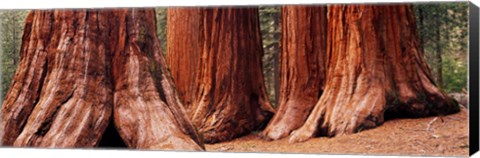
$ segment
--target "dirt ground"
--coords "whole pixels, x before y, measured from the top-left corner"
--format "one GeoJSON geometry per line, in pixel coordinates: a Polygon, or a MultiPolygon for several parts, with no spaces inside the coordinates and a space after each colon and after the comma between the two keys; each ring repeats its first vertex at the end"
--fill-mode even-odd
{"type": "Polygon", "coordinates": [[[324,137],[319,137],[311,139],[305,142],[292,144],[288,143],[288,138],[275,141],[266,141],[259,138],[254,134],[249,135],[227,142],[206,145],[207,151],[238,152],[298,153],[339,154],[353,154],[386,155],[413,155],[417,156],[421,155],[438,156],[468,156],[468,110],[462,108],[461,112],[451,115],[440,117],[432,117],[412,119],[400,119],[388,120],[382,125],[376,128],[349,135],[343,135],[330,138],[324,137]]]}

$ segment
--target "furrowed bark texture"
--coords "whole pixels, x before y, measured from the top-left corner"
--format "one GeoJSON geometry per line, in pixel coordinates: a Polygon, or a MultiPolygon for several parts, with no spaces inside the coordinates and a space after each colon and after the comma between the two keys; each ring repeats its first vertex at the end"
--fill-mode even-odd
{"type": "Polygon", "coordinates": [[[135,9],[129,10],[124,9],[116,12],[119,22],[118,40],[113,61],[114,68],[113,75],[115,83],[114,114],[115,123],[120,135],[128,146],[133,148],[148,149],[191,150],[204,150],[203,144],[198,136],[194,127],[188,120],[185,111],[173,85],[173,81],[166,67],[166,63],[161,53],[160,45],[156,36],[154,10],[139,10],[135,9]]]}
{"type": "Polygon", "coordinates": [[[458,104],[434,86],[429,70],[423,58],[421,50],[417,40],[413,10],[410,5],[377,5],[373,6],[367,5],[335,5],[329,7],[328,39],[329,43],[327,47],[327,78],[324,92],[303,126],[293,132],[289,141],[294,142],[304,141],[316,135],[325,135],[332,136],[340,134],[348,134],[375,127],[383,123],[385,115],[397,115],[411,117],[418,117],[432,115],[443,115],[458,112],[459,108],[458,104]]]}
{"type": "Polygon", "coordinates": [[[92,147],[97,144],[101,135],[108,124],[112,110],[112,96],[111,84],[108,69],[110,55],[107,50],[108,46],[108,34],[102,31],[105,26],[98,21],[106,21],[105,16],[100,16],[94,12],[82,10],[73,11],[61,10],[56,11],[32,11],[28,17],[25,28],[21,50],[21,62],[13,80],[12,84],[2,108],[2,120],[3,136],[2,145],[9,146],[67,147],[92,147]]]}
{"type": "Polygon", "coordinates": [[[258,9],[254,8],[209,8],[202,10],[203,30],[203,40],[199,47],[200,53],[199,65],[196,71],[195,99],[189,114],[195,126],[199,127],[199,132],[203,134],[204,139],[206,143],[211,143],[229,140],[259,129],[270,119],[274,111],[269,102],[265,88],[261,64],[261,58],[263,54],[261,39],[258,13],[258,9]]]}
{"type": "Polygon", "coordinates": [[[265,139],[271,139],[276,140],[288,136],[290,132],[298,128],[303,124],[321,95],[323,88],[325,76],[326,35],[326,28],[327,24],[326,13],[326,7],[322,6],[286,6],[282,8],[282,46],[280,80],[280,94],[278,111],[261,134],[265,139]]]}
{"type": "Polygon", "coordinates": [[[166,68],[166,63],[161,55],[159,42],[155,35],[155,22],[154,11],[150,9],[119,9],[117,10],[74,10],[32,11],[28,18],[22,44],[21,61],[12,86],[2,107],[3,145],[54,147],[93,147],[97,145],[109,122],[113,107],[115,127],[129,148],[151,149],[204,150],[203,144],[194,127],[188,120],[186,113],[175,91],[172,80],[166,68]]]}
{"type": "Polygon", "coordinates": [[[192,103],[195,97],[194,91],[196,79],[196,75],[200,54],[202,50],[200,49],[201,45],[203,32],[202,31],[203,27],[202,22],[203,22],[201,8],[169,8],[167,11],[167,22],[168,26],[167,37],[167,61],[180,97],[184,104],[185,109],[190,113],[192,103]]]}

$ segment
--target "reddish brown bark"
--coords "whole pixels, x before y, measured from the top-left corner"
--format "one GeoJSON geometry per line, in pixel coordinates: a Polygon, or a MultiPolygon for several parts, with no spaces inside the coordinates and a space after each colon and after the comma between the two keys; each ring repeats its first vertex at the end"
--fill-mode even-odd
{"type": "Polygon", "coordinates": [[[153,10],[120,9],[118,10],[76,10],[32,11],[27,19],[21,51],[21,62],[2,108],[2,145],[12,146],[65,147],[93,147],[97,145],[112,116],[112,107],[116,126],[125,143],[131,148],[160,149],[204,150],[203,145],[193,126],[189,121],[176,93],[160,52],[158,40],[155,35],[155,22],[153,10]]]}
{"type": "Polygon", "coordinates": [[[196,79],[196,75],[200,54],[202,50],[200,48],[201,46],[203,31],[201,8],[168,8],[167,13],[167,22],[168,26],[167,37],[167,61],[180,97],[181,97],[187,111],[191,110],[191,106],[195,97],[194,91],[196,79]]]}
{"type": "Polygon", "coordinates": [[[97,144],[110,118],[112,107],[112,92],[108,69],[104,66],[109,64],[109,53],[105,50],[108,46],[108,33],[99,32],[100,28],[96,25],[96,20],[103,18],[85,11],[59,11],[32,11],[27,18],[21,50],[20,65],[14,77],[12,85],[2,106],[2,120],[3,136],[2,145],[9,146],[72,147],[91,147],[97,144]]]}
{"type": "MultiPolygon", "coordinates": [[[[258,9],[252,8],[208,8],[201,11],[202,28],[194,31],[201,30],[203,36],[197,48],[199,52],[198,56],[190,54],[192,59],[169,59],[170,61],[175,60],[180,60],[184,64],[195,64],[187,61],[199,60],[196,70],[190,70],[191,67],[183,69],[177,69],[174,71],[193,71],[196,73],[195,88],[193,92],[195,98],[190,106],[189,115],[195,126],[197,126],[204,137],[205,142],[210,143],[229,140],[258,129],[266,123],[273,114],[273,110],[268,100],[265,88],[261,64],[261,57],[263,54],[258,17],[258,9]]],[[[192,46],[188,43],[184,43],[176,47],[183,48],[192,46]]],[[[184,27],[172,26],[169,23],[169,27],[188,29],[193,29],[184,27]]],[[[169,51],[169,54],[182,53],[182,51],[177,52],[169,51]]],[[[198,36],[190,34],[188,38],[195,38],[198,36]]],[[[179,76],[174,79],[178,79],[184,76],[179,76]]],[[[184,72],[173,72],[179,74],[184,72]]],[[[180,32],[183,30],[176,30],[180,32]]]]}
{"type": "Polygon", "coordinates": [[[120,135],[128,146],[133,148],[152,149],[189,150],[204,150],[203,143],[195,128],[188,119],[180,99],[178,96],[171,77],[166,66],[167,65],[162,55],[159,42],[156,36],[155,25],[155,17],[154,10],[139,10],[135,9],[129,10],[125,9],[117,12],[119,32],[118,37],[118,42],[115,46],[115,55],[113,59],[113,76],[115,83],[114,116],[116,125],[120,135]]]}
{"type": "Polygon", "coordinates": [[[302,125],[318,100],[323,89],[325,75],[325,71],[326,31],[327,20],[326,17],[326,7],[318,6],[286,6],[282,8],[282,44],[281,65],[280,78],[281,82],[280,87],[280,94],[278,111],[261,134],[265,139],[279,139],[288,136],[290,132],[296,129],[302,125]]]}
{"type": "Polygon", "coordinates": [[[416,38],[415,21],[411,5],[393,5],[389,6],[381,5],[334,5],[329,7],[328,16],[328,35],[327,58],[326,86],[324,92],[303,126],[293,132],[290,138],[291,142],[304,141],[316,135],[325,135],[332,136],[340,134],[348,134],[375,127],[383,123],[385,116],[396,115],[407,117],[418,117],[432,115],[442,115],[459,112],[459,105],[433,85],[428,67],[422,57],[422,53],[416,38]]]}

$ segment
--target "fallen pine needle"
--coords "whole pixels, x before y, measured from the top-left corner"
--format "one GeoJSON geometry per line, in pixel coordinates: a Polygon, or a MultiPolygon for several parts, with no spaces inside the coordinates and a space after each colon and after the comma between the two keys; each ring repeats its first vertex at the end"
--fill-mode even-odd
{"type": "Polygon", "coordinates": [[[426,130],[429,131],[433,130],[430,128],[432,128],[432,124],[439,118],[437,117],[436,117],[430,121],[428,125],[426,130]]]}

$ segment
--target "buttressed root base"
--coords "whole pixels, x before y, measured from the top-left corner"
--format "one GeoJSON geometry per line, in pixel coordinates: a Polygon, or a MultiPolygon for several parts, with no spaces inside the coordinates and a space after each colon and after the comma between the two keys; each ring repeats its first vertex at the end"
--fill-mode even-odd
{"type": "Polygon", "coordinates": [[[325,79],[326,33],[327,18],[326,16],[327,10],[326,6],[284,6],[282,9],[282,46],[280,74],[280,86],[279,107],[276,113],[265,129],[260,134],[261,137],[268,140],[276,140],[288,136],[290,132],[300,127],[304,123],[315,104],[322,93],[324,85],[325,79]]]}
{"type": "Polygon", "coordinates": [[[35,10],[27,16],[20,56],[20,65],[14,77],[12,85],[2,106],[2,115],[1,126],[4,130],[2,137],[2,145],[22,147],[51,147],[60,148],[97,146],[110,120],[113,118],[119,134],[128,147],[140,149],[184,150],[204,150],[203,142],[194,127],[190,122],[177,95],[161,52],[155,29],[155,15],[153,9],[114,9],[108,10],[35,10]]]}
{"type": "Polygon", "coordinates": [[[382,5],[334,5],[329,6],[327,40],[331,42],[327,47],[327,62],[326,83],[324,92],[303,125],[298,129],[292,132],[289,141],[294,142],[301,142],[317,135],[334,136],[340,134],[347,134],[378,126],[384,122],[384,115],[394,113],[409,117],[419,117],[433,115],[444,115],[459,112],[459,105],[436,87],[430,76],[430,71],[425,62],[416,37],[415,22],[413,11],[411,5],[394,5],[390,6],[382,5]]]}
{"type": "MultiPolygon", "coordinates": [[[[194,98],[185,97],[190,118],[203,136],[206,143],[212,143],[230,140],[259,129],[266,124],[272,116],[274,111],[269,102],[265,88],[261,62],[261,57],[263,53],[261,42],[258,8],[224,8],[203,8],[199,10],[193,9],[169,9],[169,12],[181,13],[193,19],[184,21],[187,25],[198,29],[199,34],[191,34],[182,42],[192,42],[191,46],[197,46],[195,52],[186,52],[177,48],[169,48],[168,56],[176,82],[182,91],[183,95],[190,95],[194,98]],[[178,64],[178,60],[196,65],[195,67],[178,64]],[[193,72],[197,75],[193,80],[191,75],[182,75],[182,72],[193,72]],[[196,82],[185,82],[188,80],[196,82]]],[[[170,36],[167,40],[175,43],[182,39],[170,39],[191,28],[182,26],[169,27],[170,36]]],[[[180,19],[172,18],[172,24],[178,24],[180,19]]]]}

